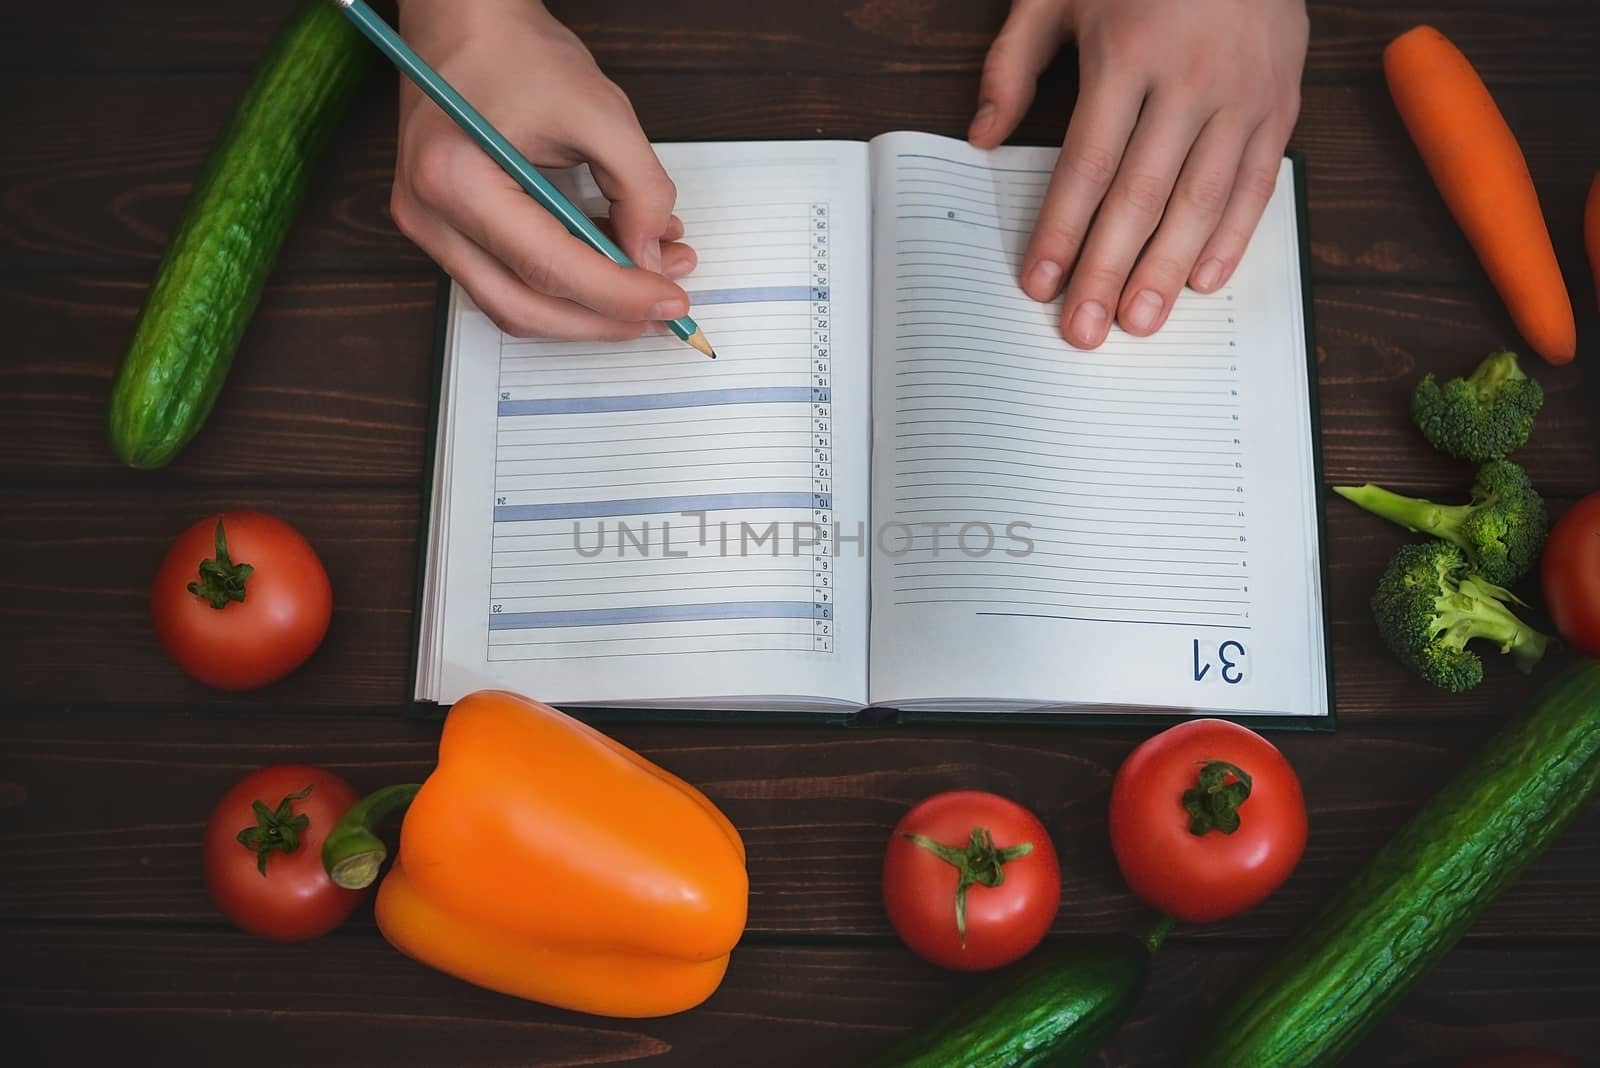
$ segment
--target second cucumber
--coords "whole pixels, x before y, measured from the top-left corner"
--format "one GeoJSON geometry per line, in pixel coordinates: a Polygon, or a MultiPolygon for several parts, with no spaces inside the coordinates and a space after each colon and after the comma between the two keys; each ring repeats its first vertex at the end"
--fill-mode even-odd
{"type": "Polygon", "coordinates": [[[909,1033],[889,1049],[869,1061],[870,1068],[1066,1068],[1087,1063],[1116,1030],[1143,990],[1152,956],[1171,926],[1163,921],[1144,941],[1124,934],[1084,936],[1041,948],[1020,964],[990,979],[984,988],[964,1002],[946,1009],[936,1021],[909,1033]]]}

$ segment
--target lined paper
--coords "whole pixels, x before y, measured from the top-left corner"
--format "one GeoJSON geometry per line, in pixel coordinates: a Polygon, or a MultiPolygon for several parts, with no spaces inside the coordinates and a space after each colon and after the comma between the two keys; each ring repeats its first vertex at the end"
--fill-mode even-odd
{"type": "MultiPolygon", "coordinates": [[[[1219,294],[1183,293],[1161,333],[1137,339],[1115,329],[1099,350],[1077,351],[1059,335],[1059,303],[1042,307],[1021,293],[1016,276],[1056,152],[1013,147],[984,153],[953,139],[897,132],[865,144],[833,142],[658,146],[700,265],[684,285],[721,358],[712,363],[665,334],[613,345],[508,338],[453,289],[422,605],[418,696],[447,702],[481,686],[504,686],[557,703],[780,710],[894,708],[1323,715],[1327,713],[1315,467],[1292,170],[1288,163],[1244,262],[1219,294]]],[[[582,170],[564,177],[569,193],[596,214],[605,201],[582,170]]]]}
{"type": "Polygon", "coordinates": [[[874,545],[874,701],[1198,704],[1262,711],[1311,710],[1315,696],[1300,682],[1312,655],[1314,621],[1290,618],[1316,582],[1314,505],[1305,505],[1310,469],[1303,351],[1269,351],[1263,338],[1298,337],[1298,278],[1285,278],[1284,263],[1295,264],[1290,170],[1247,263],[1217,294],[1184,293],[1162,331],[1139,339],[1115,329],[1099,349],[1079,352],[1059,335],[1060,304],[1040,305],[1024,295],[1015,280],[1055,155],[1047,150],[1009,149],[985,155],[948,139],[893,133],[874,142],[876,228],[874,513],[880,529],[896,526],[874,545]]]}
{"type": "MultiPolygon", "coordinates": [[[[485,446],[457,453],[493,458],[488,466],[455,465],[452,522],[485,547],[476,571],[452,574],[446,658],[462,662],[451,689],[491,676],[564,703],[714,702],[759,696],[862,704],[865,700],[866,560],[833,549],[837,522],[866,517],[868,388],[866,157],[864,145],[809,144],[801,146],[660,146],[660,155],[680,190],[677,209],[700,263],[684,284],[693,315],[719,352],[713,363],[665,333],[623,345],[521,340],[503,335],[473,308],[462,311],[461,372],[453,390],[474,406],[485,446]]],[[[576,198],[595,210],[605,203],[585,174],[571,177],[576,198]]]]}

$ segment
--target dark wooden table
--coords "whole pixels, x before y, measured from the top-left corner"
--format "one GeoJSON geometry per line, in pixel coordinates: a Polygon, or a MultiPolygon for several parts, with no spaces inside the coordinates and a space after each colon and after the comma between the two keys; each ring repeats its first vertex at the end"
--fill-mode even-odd
{"type": "MultiPolygon", "coordinates": [[[[878,863],[889,827],[920,796],[957,785],[1004,791],[1045,819],[1064,858],[1059,933],[1142,928],[1150,915],[1120,887],[1103,828],[1110,777],[1137,734],[1077,729],[847,731],[823,728],[619,727],[618,738],[704,788],[740,827],[750,848],[750,926],[723,988],[697,1012],[648,1023],[586,1019],[484,992],[402,959],[363,916],[317,944],[278,948],[236,932],[210,907],[200,883],[201,823],[226,785],[255,766],[294,758],[329,765],[364,788],[427,771],[437,730],[399,715],[410,638],[434,293],[433,267],[388,221],[395,91],[387,69],[376,76],[298,220],[211,424],[174,466],[151,474],[120,469],[105,444],[108,383],[197,164],[289,0],[250,5],[85,0],[13,12],[0,39],[6,150],[0,156],[0,494],[0,698],[0,991],[7,1061],[20,1042],[27,1063],[165,1063],[845,1065],[934,1013],[975,982],[924,967],[896,943],[877,904],[878,863]],[[239,699],[189,683],[160,653],[147,621],[147,584],[170,537],[210,509],[268,508],[300,526],[323,553],[338,595],[326,646],[289,681],[239,699]]],[[[1522,141],[1580,314],[1580,357],[1559,373],[1532,360],[1549,400],[1523,459],[1557,511],[1600,484],[1600,330],[1579,238],[1582,196],[1600,158],[1600,12],[1590,0],[1407,0],[1312,4],[1312,39],[1296,146],[1306,155],[1327,476],[1439,495],[1461,493],[1467,472],[1430,453],[1404,421],[1405,396],[1422,369],[1462,367],[1516,335],[1406,139],[1381,81],[1382,45],[1418,20],[1437,24],[1473,57],[1522,141]]],[[[947,0],[852,0],[783,4],[561,3],[657,140],[870,136],[892,128],[964,132],[983,54],[1005,5],[947,0]]],[[[1293,878],[1264,905],[1232,921],[1179,933],[1161,952],[1150,992],[1103,1057],[1107,1065],[1173,1063],[1212,1003],[1306,919],[1530,691],[1500,662],[1480,690],[1451,698],[1409,679],[1381,649],[1365,605],[1375,574],[1401,534],[1344,506],[1330,509],[1334,647],[1341,727],[1336,736],[1280,737],[1305,782],[1313,834],[1293,878]]],[[[1522,1043],[1590,1057],[1600,1036],[1600,806],[1591,806],[1379,1028],[1352,1064],[1386,1065],[1522,1043]]],[[[1059,140],[1074,92],[1071,54],[1053,69],[1019,140],[1059,140]]]]}

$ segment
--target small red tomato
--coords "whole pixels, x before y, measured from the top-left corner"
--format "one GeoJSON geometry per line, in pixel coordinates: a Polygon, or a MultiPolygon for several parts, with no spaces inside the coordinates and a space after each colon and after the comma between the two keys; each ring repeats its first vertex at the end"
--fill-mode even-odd
{"type": "Polygon", "coordinates": [[[1046,828],[1027,809],[1005,798],[980,791],[948,791],[925,799],[906,813],[895,827],[886,851],[882,875],[884,902],[892,927],[911,950],[932,963],[951,969],[975,971],[997,968],[1021,958],[1039,943],[1056,916],[1060,897],[1060,874],[1057,856],[1046,828]]]}
{"type": "Polygon", "coordinates": [[[1124,761],[1114,781],[1110,809],[1110,836],[1119,867],[1133,892],[1148,904],[1186,922],[1208,922],[1234,915],[1262,901],[1288,877],[1302,855],[1307,835],[1307,820],[1299,780],[1279,750],[1257,733],[1226,720],[1204,719],[1183,723],[1146,740],[1124,761]]]}
{"type": "Polygon", "coordinates": [[[163,648],[182,669],[203,683],[223,690],[248,690],[276,681],[300,666],[322,643],[332,615],[332,594],[328,576],[311,545],[292,526],[277,518],[256,512],[232,512],[200,520],[179,536],[167,554],[152,584],[151,606],[153,622],[163,648]]]}
{"type": "Polygon", "coordinates": [[[205,832],[204,869],[207,892],[218,909],[243,930],[272,941],[300,941],[318,937],[341,925],[368,892],[343,889],[332,882],[324,868],[321,855],[323,840],[358,799],[356,791],[341,778],[325,770],[307,765],[276,765],[258,769],[235,784],[214,807],[205,832]]]}
{"type": "Polygon", "coordinates": [[[1561,637],[1574,648],[1592,657],[1600,658],[1600,490],[1576,502],[1553,526],[1543,550],[1541,565],[1542,588],[1549,613],[1561,637]]]}

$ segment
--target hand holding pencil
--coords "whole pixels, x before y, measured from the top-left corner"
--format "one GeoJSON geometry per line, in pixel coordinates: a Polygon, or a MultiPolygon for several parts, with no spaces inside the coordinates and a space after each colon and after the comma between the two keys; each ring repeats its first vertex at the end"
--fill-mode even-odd
{"type": "Polygon", "coordinates": [[[688,315],[688,296],[672,279],[690,272],[697,261],[672,210],[675,193],[622,92],[601,73],[579,41],[539,5],[505,0],[406,0],[400,7],[404,41],[361,0],[333,0],[403,73],[396,175],[391,210],[397,226],[454,277],[502,330],[515,335],[615,341],[637,337],[656,321],[710,357],[711,345],[688,315]],[[611,205],[609,236],[547,183],[537,167],[563,168],[585,161],[611,205]]]}

